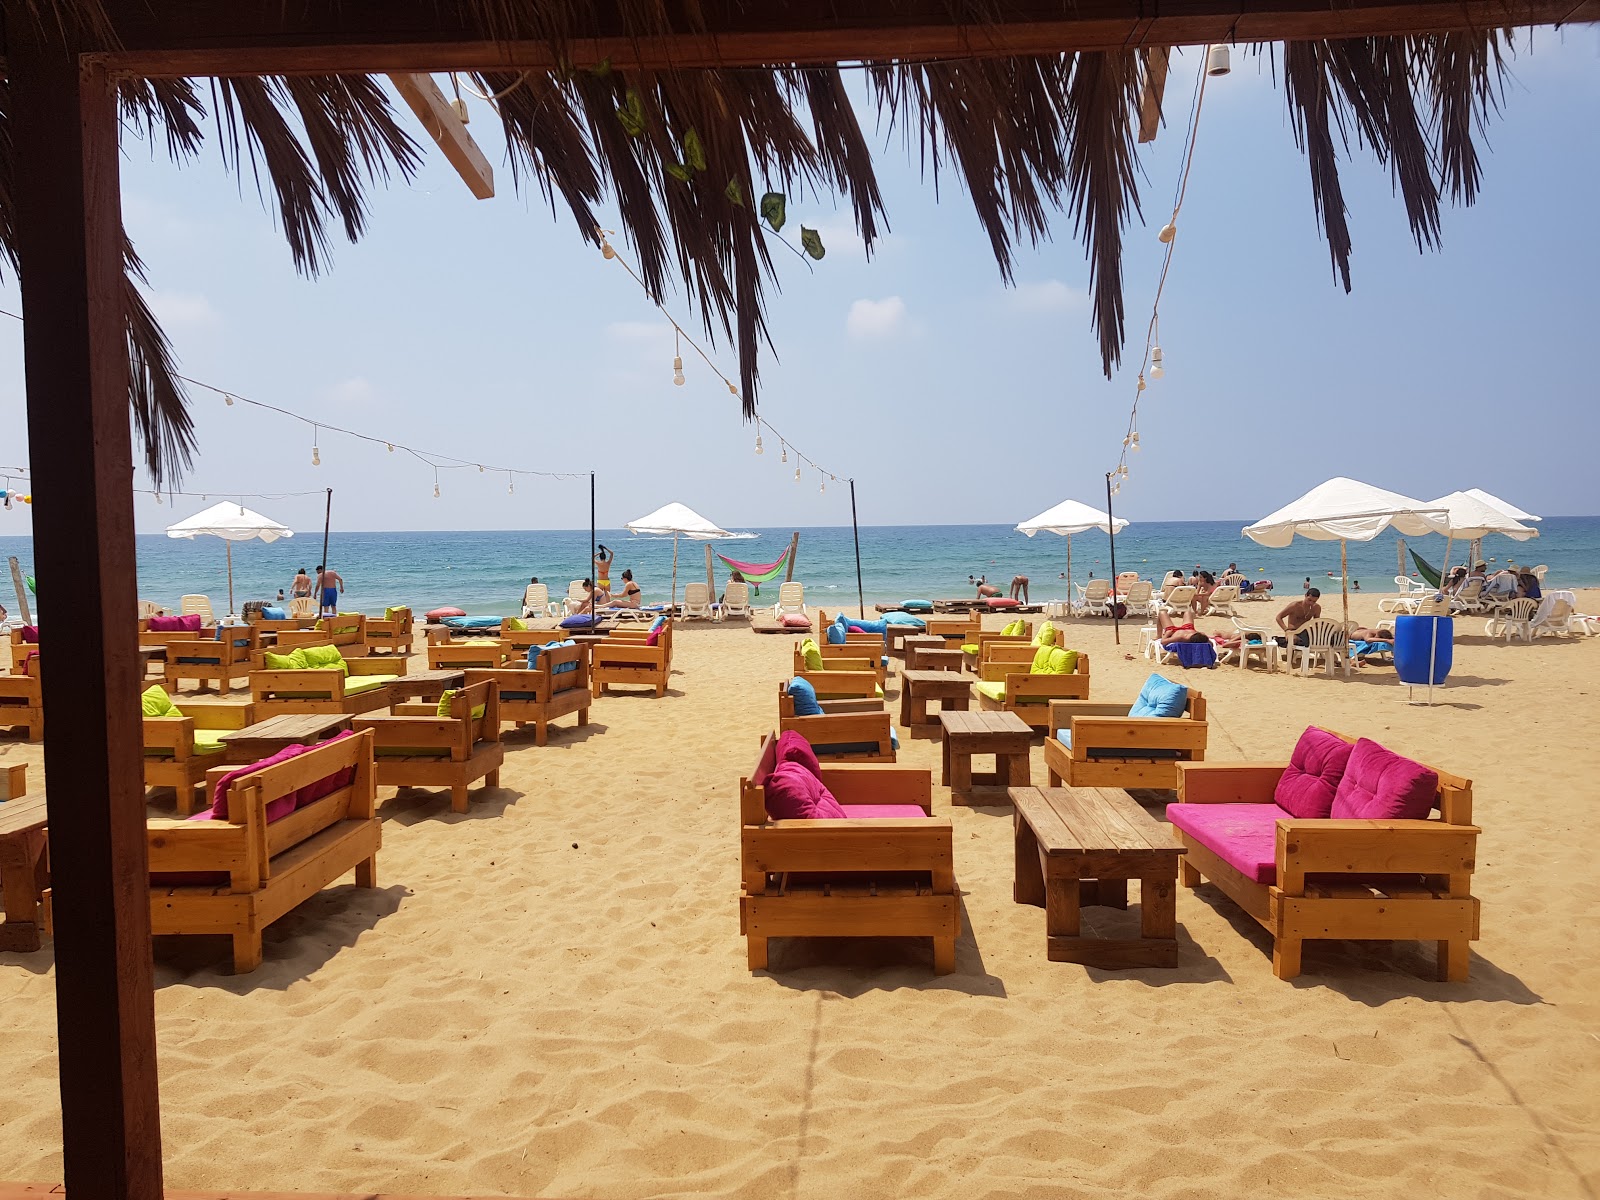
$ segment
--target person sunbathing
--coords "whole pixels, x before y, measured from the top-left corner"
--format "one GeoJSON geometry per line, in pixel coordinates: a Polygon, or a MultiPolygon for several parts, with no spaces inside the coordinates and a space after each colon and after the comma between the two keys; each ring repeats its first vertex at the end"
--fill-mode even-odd
{"type": "Polygon", "coordinates": [[[622,608],[639,608],[641,604],[641,589],[634,580],[631,569],[626,569],[621,573],[622,586],[609,598],[612,606],[622,608]]]}
{"type": "Polygon", "coordinates": [[[605,607],[610,601],[610,594],[602,588],[597,591],[592,580],[586,578],[581,582],[586,597],[575,609],[575,614],[590,614],[596,606],[605,607]]]}
{"type": "Polygon", "coordinates": [[[1191,583],[1197,589],[1191,604],[1194,615],[1206,615],[1209,611],[1209,598],[1216,589],[1217,585],[1213,576],[1208,571],[1199,570],[1191,583]]]}
{"type": "Polygon", "coordinates": [[[1201,643],[1210,641],[1209,636],[1198,631],[1192,622],[1179,622],[1164,612],[1157,614],[1157,643],[1163,647],[1174,644],[1187,642],[1192,643],[1201,643]]]}

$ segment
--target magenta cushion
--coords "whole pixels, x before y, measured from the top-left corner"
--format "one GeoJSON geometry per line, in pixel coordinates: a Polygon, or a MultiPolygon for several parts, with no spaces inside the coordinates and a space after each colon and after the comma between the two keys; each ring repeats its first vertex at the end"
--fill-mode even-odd
{"type": "Polygon", "coordinates": [[[179,631],[196,632],[202,628],[202,618],[198,613],[179,616],[152,616],[147,627],[150,631],[175,632],[179,631]]]}
{"type": "MultiPolygon", "coordinates": [[[[192,816],[190,820],[227,820],[226,790],[236,778],[294,758],[310,750],[354,735],[353,731],[343,731],[327,741],[312,746],[296,743],[263,760],[237,769],[222,777],[214,790],[212,806],[192,816]]],[[[267,823],[272,823],[350,784],[354,776],[354,767],[345,767],[324,778],[308,784],[297,791],[268,802],[265,808],[267,823]]]]}
{"type": "Polygon", "coordinates": [[[811,626],[810,618],[802,614],[787,614],[782,618],[782,623],[785,628],[810,630],[811,626]]]}
{"type": "Polygon", "coordinates": [[[803,766],[794,762],[783,762],[778,764],[765,782],[766,805],[769,816],[775,819],[842,819],[845,812],[822,783],[803,766]]]}
{"type": "Polygon", "coordinates": [[[1013,598],[988,598],[986,602],[988,607],[992,609],[1006,609],[1019,607],[1019,601],[1013,598]]]}
{"type": "Polygon", "coordinates": [[[1355,745],[1334,798],[1331,814],[1334,818],[1359,819],[1427,819],[1432,809],[1438,785],[1437,773],[1413,760],[1402,757],[1363,737],[1355,745]]]}
{"type": "Polygon", "coordinates": [[[658,645],[662,629],[665,626],[655,625],[649,630],[644,643],[648,646],[653,647],[658,645]]]}
{"type": "Polygon", "coordinates": [[[806,738],[797,732],[791,730],[780,733],[775,748],[775,759],[777,763],[793,762],[802,766],[820,781],[820,763],[812,747],[806,738]]]}
{"type": "Polygon", "coordinates": [[[1322,819],[1330,816],[1336,792],[1344,775],[1353,745],[1327,731],[1309,726],[1302,734],[1276,787],[1274,798],[1277,805],[1293,816],[1308,819],[1322,819]]]}
{"type": "Polygon", "coordinates": [[[1258,883],[1272,884],[1276,876],[1275,850],[1277,821],[1289,818],[1289,814],[1274,804],[1250,803],[1199,804],[1177,803],[1167,805],[1167,816],[1172,825],[1188,834],[1231,866],[1258,883]]]}
{"type": "Polygon", "coordinates": [[[861,805],[841,806],[845,816],[849,818],[889,818],[898,819],[927,817],[928,813],[918,805],[906,805],[886,804],[884,805],[861,805]]]}
{"type": "Polygon", "coordinates": [[[20,635],[22,643],[38,645],[39,641],[39,628],[35,625],[27,625],[21,627],[20,635]]]}

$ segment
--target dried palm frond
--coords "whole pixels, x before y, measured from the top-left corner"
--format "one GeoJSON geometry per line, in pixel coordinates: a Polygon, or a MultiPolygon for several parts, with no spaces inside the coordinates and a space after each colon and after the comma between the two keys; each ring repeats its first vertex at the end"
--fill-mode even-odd
{"type": "Polygon", "coordinates": [[[1338,167],[1338,152],[1333,133],[1341,118],[1331,94],[1325,66],[1326,48],[1324,43],[1296,42],[1284,46],[1284,89],[1297,144],[1306,154],[1310,168],[1314,206],[1327,242],[1335,272],[1347,294],[1352,288],[1350,265],[1352,245],[1338,167]]]}
{"type": "Polygon", "coordinates": [[[129,401],[131,414],[153,485],[158,491],[170,480],[176,480],[189,465],[196,445],[192,419],[167,339],[138,286],[147,281],[144,267],[131,242],[123,235],[124,294],[129,362],[129,401]]]}
{"type": "Polygon", "coordinates": [[[123,120],[132,126],[153,145],[158,128],[165,133],[169,157],[175,160],[191,159],[199,150],[204,139],[198,119],[203,113],[191,81],[183,79],[147,80],[123,79],[118,86],[120,107],[123,120]]]}

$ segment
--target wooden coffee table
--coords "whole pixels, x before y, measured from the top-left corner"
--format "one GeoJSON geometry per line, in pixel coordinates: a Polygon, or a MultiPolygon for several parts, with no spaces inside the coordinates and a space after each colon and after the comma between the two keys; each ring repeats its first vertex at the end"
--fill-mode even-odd
{"type": "Polygon", "coordinates": [[[913,660],[914,653],[919,649],[925,647],[929,649],[942,648],[943,640],[917,632],[901,638],[899,642],[899,648],[904,657],[906,667],[912,669],[922,669],[913,660]]]}
{"type": "Polygon", "coordinates": [[[42,922],[40,916],[43,889],[48,884],[48,863],[46,855],[46,798],[43,791],[22,795],[0,804],[0,888],[5,908],[5,920],[0,925],[0,951],[32,952],[40,948],[42,922]]]}
{"type": "Polygon", "coordinates": [[[1178,867],[1183,850],[1171,833],[1120,789],[1012,787],[1009,795],[1015,807],[1015,901],[1045,908],[1048,959],[1052,961],[1072,962],[1112,970],[1151,966],[1177,966],[1175,901],[1178,867]],[[1094,905],[1127,908],[1127,880],[1140,880],[1141,937],[1134,939],[1108,939],[1082,935],[1080,908],[1094,905]]]}
{"type": "Polygon", "coordinates": [[[962,653],[959,648],[948,648],[941,644],[937,646],[919,645],[909,648],[906,657],[906,666],[911,669],[924,670],[940,670],[950,672],[960,672],[962,664],[962,653]]]}
{"type": "Polygon", "coordinates": [[[414,698],[421,701],[436,701],[441,699],[444,691],[461,688],[464,684],[464,670],[433,669],[406,674],[389,684],[391,694],[396,700],[414,698]]]}
{"type": "Polygon", "coordinates": [[[937,720],[927,714],[927,702],[938,700],[943,711],[966,711],[970,703],[970,684],[964,675],[943,671],[904,670],[901,675],[900,704],[900,724],[911,733],[932,736],[939,730],[937,720]]]}
{"type": "MultiPolygon", "coordinates": [[[[938,713],[938,721],[942,729],[942,783],[950,787],[952,805],[968,805],[974,802],[973,789],[1026,787],[1029,779],[1029,759],[1032,729],[1014,713],[1002,711],[955,711],[938,713]],[[975,755],[994,755],[995,769],[992,773],[974,774],[971,761],[975,755]]],[[[1004,802],[998,796],[993,802],[1004,802]]]]}
{"type": "Polygon", "coordinates": [[[219,739],[224,744],[223,763],[231,765],[251,764],[271,756],[293,744],[309,745],[325,740],[352,727],[352,717],[347,714],[281,714],[241,729],[222,734],[219,739]]]}

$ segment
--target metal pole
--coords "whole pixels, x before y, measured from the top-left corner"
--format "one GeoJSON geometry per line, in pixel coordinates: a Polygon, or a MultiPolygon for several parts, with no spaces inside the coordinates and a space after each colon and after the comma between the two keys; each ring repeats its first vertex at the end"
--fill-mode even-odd
{"type": "Polygon", "coordinates": [[[1347,539],[1341,539],[1341,575],[1343,620],[1347,630],[1349,626],[1348,602],[1349,590],[1347,560],[1347,539]]]}
{"type": "Polygon", "coordinates": [[[861,557],[856,503],[855,482],[853,478],[849,480],[851,497],[852,519],[858,587],[858,595],[859,615],[865,621],[864,591],[862,576],[861,557]]]}
{"type": "MultiPolygon", "coordinates": [[[[591,494],[590,561],[591,572],[596,569],[594,565],[596,553],[597,532],[596,527],[595,473],[590,471],[591,494]]],[[[591,578],[589,622],[591,630],[596,623],[597,615],[595,599],[598,587],[598,576],[591,578]]]]}
{"type": "Polygon", "coordinates": [[[227,577],[229,597],[228,612],[229,618],[237,614],[234,604],[234,596],[231,553],[232,541],[225,538],[227,565],[227,577]]]}
{"type": "Polygon", "coordinates": [[[1115,524],[1112,509],[1112,474],[1106,473],[1107,512],[1110,543],[1110,568],[1112,584],[1112,609],[1114,621],[1114,633],[1115,643],[1120,645],[1120,620],[1115,582],[1117,574],[1115,560],[1115,524]]]}
{"type": "Polygon", "coordinates": [[[331,487],[326,490],[326,500],[324,534],[322,554],[323,569],[320,573],[316,584],[318,593],[316,600],[319,616],[323,610],[325,593],[325,575],[329,565],[328,554],[331,523],[331,503],[332,491],[331,487]]]}

